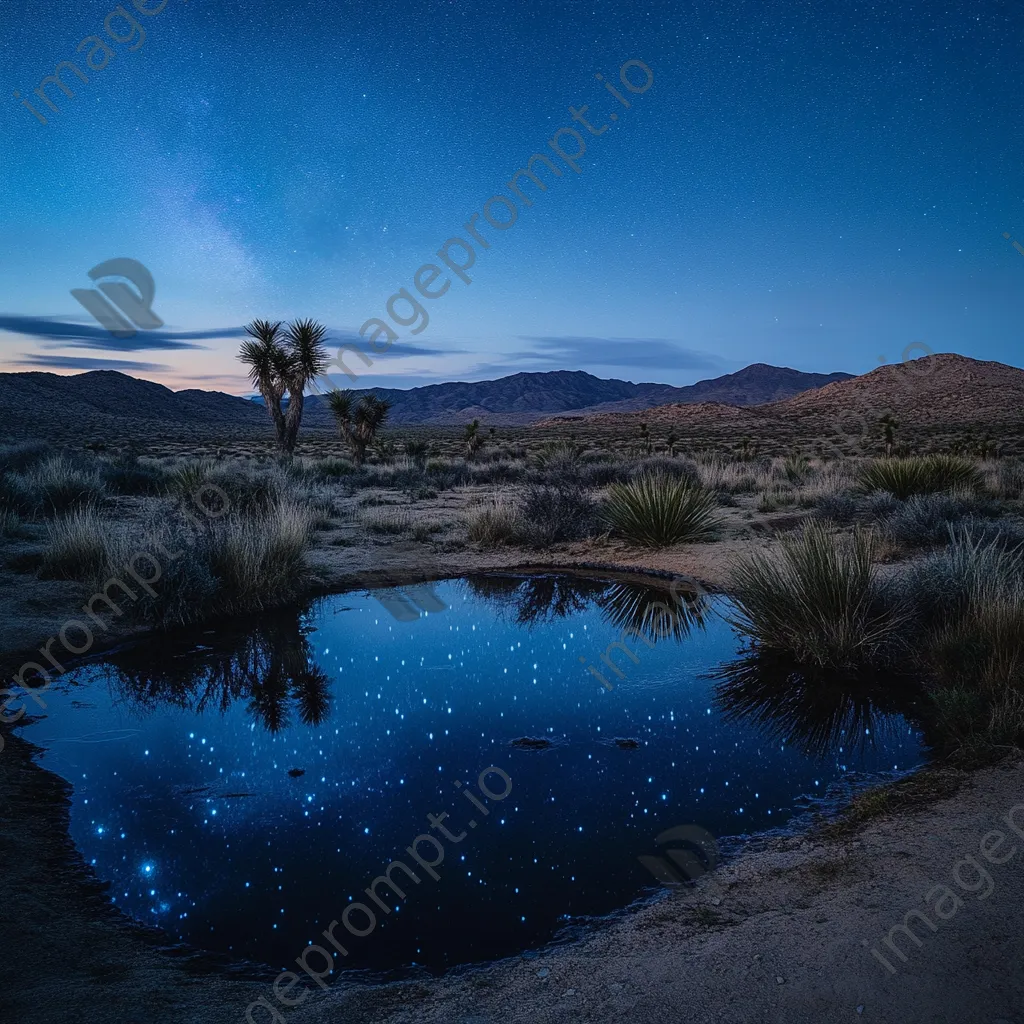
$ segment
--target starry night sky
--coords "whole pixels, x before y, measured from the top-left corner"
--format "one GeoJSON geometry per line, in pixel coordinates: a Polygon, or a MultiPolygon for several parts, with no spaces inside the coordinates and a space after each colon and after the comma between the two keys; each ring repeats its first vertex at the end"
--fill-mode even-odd
{"type": "Polygon", "coordinates": [[[455,277],[447,294],[428,301],[430,324],[416,336],[407,329],[360,383],[400,386],[559,367],[682,385],[760,360],[810,370],[864,372],[918,340],[935,349],[1019,364],[1024,259],[1011,242],[1024,239],[1024,48],[1024,6],[1014,2],[949,3],[767,2],[613,4],[606,2],[315,3],[308,0],[170,0],[158,15],[135,14],[147,38],[115,19],[113,42],[102,30],[112,0],[7,0],[0,11],[6,90],[0,124],[0,370],[118,368],[169,384],[246,392],[233,331],[252,318],[319,317],[339,341],[384,311],[386,301],[494,194],[560,127],[575,127],[588,137],[579,175],[566,168],[506,232],[487,228],[468,287],[455,277]],[[91,266],[122,255],[144,262],[156,280],[155,310],[167,328],[118,343],[90,323],[68,291],[88,286],[91,266]],[[59,115],[32,94],[60,60],[75,59],[78,41],[99,32],[116,55],[85,84],[65,70],[73,100],[50,87],[59,115]],[[647,63],[655,82],[642,96],[624,92],[618,70],[629,59],[647,63]],[[591,137],[568,113],[584,104],[601,135],[591,137]],[[45,127],[12,94],[17,90],[49,114],[45,127]],[[606,90],[597,73],[630,99],[628,111],[606,90]]]}

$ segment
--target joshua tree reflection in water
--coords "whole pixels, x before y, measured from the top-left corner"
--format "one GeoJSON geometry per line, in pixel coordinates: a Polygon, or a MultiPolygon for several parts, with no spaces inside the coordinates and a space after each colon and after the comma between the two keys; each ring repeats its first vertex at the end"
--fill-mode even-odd
{"type": "MultiPolygon", "coordinates": [[[[679,578],[662,586],[651,583],[542,575],[522,576],[490,574],[467,578],[470,591],[512,616],[517,624],[530,626],[583,611],[591,602],[599,608],[605,621],[620,629],[620,637],[607,646],[600,659],[610,672],[623,679],[626,673],[612,660],[613,649],[617,649],[635,665],[641,660],[626,644],[627,636],[639,639],[650,649],[660,640],[670,638],[678,642],[688,636],[694,626],[703,630],[708,612],[707,594],[692,581],[679,578]]],[[[586,668],[608,691],[614,687],[595,667],[586,668]]],[[[586,658],[578,659],[586,666],[586,658]]]]}
{"type": "Polygon", "coordinates": [[[764,652],[750,652],[710,673],[708,677],[716,681],[715,704],[727,720],[750,719],[764,727],[768,736],[816,757],[855,750],[874,743],[879,731],[893,726],[891,716],[902,715],[913,722],[916,708],[913,689],[904,680],[880,676],[853,679],[828,671],[799,666],[784,658],[764,652]]]}
{"type": "Polygon", "coordinates": [[[254,620],[203,635],[203,642],[182,651],[180,637],[158,637],[110,657],[108,680],[122,699],[144,712],[166,703],[198,713],[212,708],[224,713],[236,700],[248,699],[249,713],[270,732],[278,732],[289,724],[291,707],[304,725],[318,725],[328,717],[330,699],[328,675],[314,663],[303,615],[297,610],[263,614],[254,620]]]}

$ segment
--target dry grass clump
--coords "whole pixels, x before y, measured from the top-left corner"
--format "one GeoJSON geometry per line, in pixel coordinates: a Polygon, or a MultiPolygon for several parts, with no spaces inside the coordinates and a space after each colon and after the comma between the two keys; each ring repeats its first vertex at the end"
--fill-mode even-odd
{"type": "Polygon", "coordinates": [[[47,524],[47,544],[44,552],[42,568],[44,575],[55,578],[80,579],[98,571],[105,563],[107,552],[107,537],[110,527],[104,527],[95,507],[88,506],[71,511],[47,524]]]}
{"type": "Polygon", "coordinates": [[[373,533],[383,535],[399,535],[410,532],[412,528],[412,517],[406,509],[390,507],[369,512],[363,515],[360,520],[364,528],[373,533]]]}
{"type": "Polygon", "coordinates": [[[980,540],[969,528],[951,529],[951,544],[920,563],[912,574],[911,587],[916,599],[923,638],[917,660],[933,682],[932,694],[941,740],[970,749],[995,745],[1024,745],[1024,548],[1008,549],[995,541],[980,540]]]}
{"type": "Polygon", "coordinates": [[[880,580],[872,563],[874,547],[872,536],[859,530],[847,537],[834,537],[821,525],[811,523],[797,536],[784,539],[779,555],[755,554],[739,560],[732,571],[731,589],[739,611],[734,624],[763,648],[791,656],[797,663],[843,669],[857,668],[885,659],[897,640],[904,615],[880,580]]]}
{"type": "Polygon", "coordinates": [[[20,516],[12,510],[4,508],[0,508],[0,537],[9,538],[13,538],[22,536],[24,532],[24,528],[20,516]]]}
{"type": "Polygon", "coordinates": [[[612,529],[633,543],[648,547],[663,547],[678,543],[706,539],[720,522],[715,493],[686,479],[672,478],[659,474],[641,476],[627,484],[613,484],[601,514],[612,529]]]}
{"type": "Polygon", "coordinates": [[[100,610],[135,624],[166,628],[222,616],[267,608],[300,600],[307,593],[312,578],[306,559],[316,515],[309,509],[284,500],[244,515],[211,519],[192,511],[187,519],[172,511],[151,522],[148,527],[104,524],[91,508],[74,511],[51,524],[49,544],[44,554],[44,572],[85,583],[89,594],[113,595],[99,603],[100,610]]]}
{"type": "Polygon", "coordinates": [[[4,490],[7,503],[17,509],[30,512],[49,514],[58,513],[99,501],[106,496],[107,488],[97,468],[83,469],[64,456],[52,456],[21,472],[8,473],[4,478],[4,490]]]}
{"type": "Polygon", "coordinates": [[[309,580],[309,572],[305,561],[316,519],[315,511],[288,501],[282,501],[241,519],[237,526],[229,526],[214,532],[209,549],[210,568],[220,597],[231,611],[247,611],[284,603],[299,598],[309,580]]]}
{"type": "Polygon", "coordinates": [[[525,533],[525,528],[518,505],[505,496],[495,495],[490,502],[482,508],[470,514],[467,519],[468,539],[487,548],[518,544],[525,533]]]}

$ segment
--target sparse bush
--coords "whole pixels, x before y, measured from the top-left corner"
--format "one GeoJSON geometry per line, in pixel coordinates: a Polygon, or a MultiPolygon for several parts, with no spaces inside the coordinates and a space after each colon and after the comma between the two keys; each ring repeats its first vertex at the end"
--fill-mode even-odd
{"type": "Polygon", "coordinates": [[[94,507],[87,506],[58,517],[47,525],[48,538],[43,557],[42,571],[45,576],[68,579],[83,579],[98,571],[105,563],[107,551],[107,534],[94,507]]]}
{"type": "Polygon", "coordinates": [[[167,489],[168,483],[167,474],[155,463],[141,462],[136,456],[123,455],[111,461],[104,461],[99,464],[99,470],[106,485],[112,493],[124,495],[149,495],[161,493],[167,489]]]}
{"type": "Polygon", "coordinates": [[[701,540],[709,536],[718,523],[717,501],[714,493],[685,479],[673,479],[660,475],[647,475],[625,484],[612,484],[602,515],[611,527],[632,542],[649,547],[662,547],[678,543],[701,540]]]}
{"type": "Polygon", "coordinates": [[[841,669],[853,669],[885,660],[895,648],[906,615],[893,595],[880,581],[872,565],[873,544],[871,536],[859,530],[846,537],[832,537],[821,525],[811,523],[797,536],[784,539],[778,556],[756,554],[740,559],[732,572],[732,590],[739,611],[734,624],[763,648],[790,655],[798,663],[841,669]]]}
{"type": "Polygon", "coordinates": [[[214,531],[210,554],[210,568],[217,585],[218,600],[223,600],[232,611],[254,610],[295,600],[304,592],[310,576],[305,558],[314,525],[314,516],[308,509],[288,501],[282,501],[241,519],[237,527],[225,527],[214,531]]]}
{"type": "Polygon", "coordinates": [[[520,502],[520,515],[526,541],[535,546],[546,546],[554,543],[577,540],[590,535],[593,531],[596,519],[596,505],[586,489],[572,483],[566,483],[555,486],[532,486],[527,489],[520,502]]]}
{"type": "Polygon", "coordinates": [[[524,533],[524,526],[518,507],[504,498],[496,497],[488,505],[469,516],[467,522],[469,540],[488,548],[506,544],[518,544],[524,533]]]}
{"type": "Polygon", "coordinates": [[[629,470],[629,479],[636,479],[642,476],[662,476],[666,478],[686,480],[695,485],[699,485],[700,477],[696,463],[689,459],[682,457],[651,456],[643,459],[629,470]]]}
{"type": "Polygon", "coordinates": [[[27,511],[48,514],[58,513],[101,500],[106,495],[106,487],[98,471],[81,469],[63,456],[53,456],[33,466],[24,472],[8,474],[5,479],[7,502],[14,507],[27,511]]]}
{"type": "Polygon", "coordinates": [[[878,459],[869,463],[861,469],[859,476],[861,485],[869,491],[886,491],[900,499],[906,499],[916,494],[932,493],[942,491],[976,489],[981,483],[981,473],[974,462],[956,456],[933,454],[933,455],[878,459]]]}
{"type": "Polygon", "coordinates": [[[858,504],[853,497],[847,494],[830,494],[819,499],[815,508],[815,513],[817,517],[830,520],[838,525],[849,525],[857,518],[858,510],[858,504]]]}
{"type": "Polygon", "coordinates": [[[23,471],[41,462],[50,455],[51,449],[48,444],[41,442],[27,442],[19,444],[4,446],[0,446],[0,473],[23,471]]]}
{"type": "Polygon", "coordinates": [[[939,493],[914,495],[891,510],[884,520],[885,534],[896,543],[908,548],[921,548],[948,543],[950,526],[979,513],[983,507],[976,500],[939,493]]]}
{"type": "Polygon", "coordinates": [[[0,537],[12,538],[21,536],[23,532],[23,528],[20,517],[14,511],[0,507],[0,537]]]}
{"type": "Polygon", "coordinates": [[[407,510],[390,508],[388,509],[366,514],[361,520],[364,527],[372,533],[387,535],[396,535],[409,532],[412,526],[412,520],[407,510]]]}
{"type": "Polygon", "coordinates": [[[246,515],[208,521],[195,530],[169,517],[154,522],[143,536],[127,528],[104,536],[105,558],[95,575],[80,575],[95,593],[103,591],[111,579],[121,579],[130,589],[131,597],[114,591],[119,610],[130,622],[163,628],[295,602],[306,594],[312,577],[305,558],[314,524],[309,510],[288,502],[279,502],[246,515]],[[139,585],[125,568],[134,560],[140,574],[149,579],[148,589],[139,585]]]}

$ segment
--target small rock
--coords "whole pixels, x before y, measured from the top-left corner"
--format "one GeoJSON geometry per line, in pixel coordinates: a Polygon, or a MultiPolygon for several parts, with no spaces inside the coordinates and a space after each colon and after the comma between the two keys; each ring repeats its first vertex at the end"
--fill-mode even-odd
{"type": "Polygon", "coordinates": [[[864,1010],[864,1006],[863,1004],[856,1006],[856,1011],[858,1015],[862,1014],[864,1010]]]}
{"type": "Polygon", "coordinates": [[[548,977],[550,973],[549,969],[545,967],[540,969],[536,971],[536,976],[542,979],[548,977]]]}
{"type": "Polygon", "coordinates": [[[520,737],[511,741],[511,745],[520,749],[533,750],[537,750],[549,748],[553,745],[551,741],[542,737],[520,737]]]}
{"type": "Polygon", "coordinates": [[[614,982],[608,985],[610,991],[616,994],[622,991],[623,987],[620,983],[614,983],[614,982]]]}
{"type": "Polygon", "coordinates": [[[563,996],[564,997],[570,997],[575,996],[576,992],[575,988],[567,989],[563,996]]]}
{"type": "Polygon", "coordinates": [[[776,980],[778,984],[783,984],[785,979],[781,976],[776,976],[776,980]]]}
{"type": "Polygon", "coordinates": [[[759,962],[762,958],[762,954],[754,954],[754,960],[759,962]]]}
{"type": "Polygon", "coordinates": [[[721,904],[721,898],[717,896],[713,896],[710,900],[713,905],[717,906],[721,904]]]}

